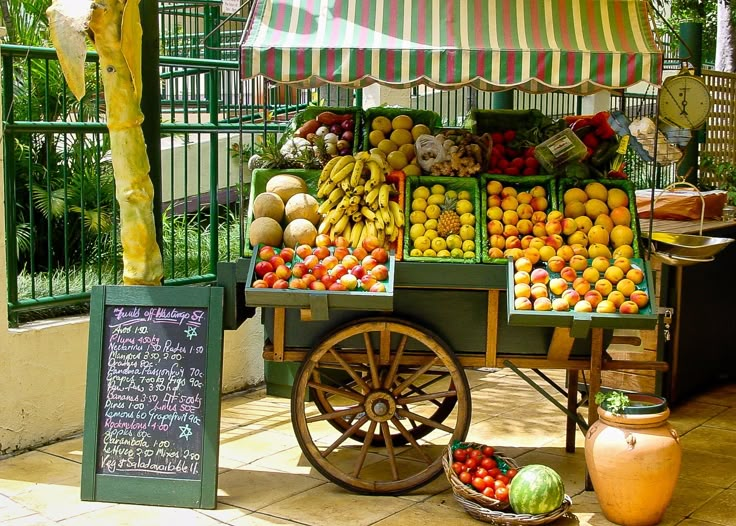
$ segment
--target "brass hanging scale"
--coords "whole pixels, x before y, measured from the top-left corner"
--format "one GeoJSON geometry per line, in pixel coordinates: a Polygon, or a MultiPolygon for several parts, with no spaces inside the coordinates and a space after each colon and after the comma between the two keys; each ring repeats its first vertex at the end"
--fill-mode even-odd
{"type": "Polygon", "coordinates": [[[707,87],[701,77],[695,76],[688,68],[683,68],[678,74],[667,78],[664,82],[659,92],[659,115],[662,120],[678,128],[687,129],[698,129],[705,123],[711,107],[711,98],[707,87]]]}

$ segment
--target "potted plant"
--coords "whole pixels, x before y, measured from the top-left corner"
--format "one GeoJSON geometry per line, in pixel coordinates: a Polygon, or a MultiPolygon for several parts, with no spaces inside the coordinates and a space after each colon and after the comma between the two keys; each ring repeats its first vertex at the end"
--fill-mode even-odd
{"type": "Polygon", "coordinates": [[[704,171],[713,175],[714,186],[719,189],[727,192],[727,201],[723,211],[724,220],[728,220],[736,218],[736,164],[728,161],[706,155],[701,159],[700,168],[704,171]]]}
{"type": "Polygon", "coordinates": [[[666,399],[659,396],[640,393],[624,393],[620,391],[607,391],[596,394],[599,418],[588,430],[585,441],[586,464],[603,513],[609,521],[626,526],[651,526],[659,523],[671,499],[680,469],[682,452],[677,432],[666,422],[669,415],[666,399]]]}

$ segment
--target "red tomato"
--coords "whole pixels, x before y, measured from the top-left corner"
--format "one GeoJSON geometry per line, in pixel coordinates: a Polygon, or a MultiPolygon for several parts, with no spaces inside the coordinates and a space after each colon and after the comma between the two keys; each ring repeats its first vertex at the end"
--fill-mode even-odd
{"type": "Polygon", "coordinates": [[[496,144],[502,144],[504,141],[504,135],[500,133],[496,132],[495,132],[491,134],[492,143],[493,141],[494,145],[496,144]]]}
{"type": "Polygon", "coordinates": [[[467,450],[465,449],[456,449],[453,453],[453,458],[457,461],[464,462],[467,457],[467,450]]]}
{"type": "Polygon", "coordinates": [[[472,480],[472,486],[481,493],[486,488],[486,484],[485,483],[481,477],[474,477],[472,480]]]}
{"type": "Polygon", "coordinates": [[[494,488],[496,489],[507,486],[505,482],[504,484],[504,481],[496,479],[493,483],[494,488]]]}
{"type": "Polygon", "coordinates": [[[488,475],[483,478],[483,479],[487,486],[493,487],[495,491],[494,482],[495,484],[495,480],[492,476],[488,475]]]}
{"type": "Polygon", "coordinates": [[[497,462],[492,458],[488,457],[484,457],[481,462],[481,465],[484,469],[489,470],[497,467],[497,462]]]}
{"type": "Polygon", "coordinates": [[[486,469],[482,467],[478,467],[475,471],[475,475],[482,478],[486,477],[488,474],[488,473],[486,469]]]}
{"type": "Polygon", "coordinates": [[[502,474],[495,477],[497,481],[501,481],[505,484],[503,485],[508,485],[510,480],[509,479],[508,477],[502,474]]]}
{"type": "Polygon", "coordinates": [[[517,472],[517,470],[512,468],[508,470],[507,471],[505,475],[511,480],[516,476],[517,472]]]}
{"type": "Polygon", "coordinates": [[[539,167],[539,163],[536,158],[532,156],[533,157],[528,157],[525,159],[525,163],[527,168],[531,168],[537,170],[539,167]]]}
{"type": "Polygon", "coordinates": [[[492,457],[495,452],[495,450],[492,446],[486,445],[482,447],[482,452],[484,456],[488,457],[492,457]]]}
{"type": "Polygon", "coordinates": [[[524,169],[526,166],[524,159],[521,157],[517,157],[511,160],[511,166],[512,166],[520,170],[524,169]]]}
{"type": "Polygon", "coordinates": [[[502,488],[497,488],[495,491],[495,498],[500,501],[508,501],[509,497],[509,491],[507,487],[500,487],[502,488]]]}
{"type": "Polygon", "coordinates": [[[464,472],[464,464],[461,462],[453,462],[452,467],[453,471],[457,474],[460,474],[463,470],[464,472]]]}
{"type": "Polygon", "coordinates": [[[489,475],[494,477],[495,478],[502,474],[501,470],[499,468],[495,467],[493,468],[488,470],[488,473],[489,475]]]}
{"type": "Polygon", "coordinates": [[[469,454],[470,457],[472,458],[476,458],[482,455],[481,451],[477,449],[470,449],[469,454]]]}
{"type": "Polygon", "coordinates": [[[503,133],[503,137],[505,142],[509,142],[513,140],[516,136],[516,132],[513,130],[508,130],[503,133]]]}
{"type": "Polygon", "coordinates": [[[482,492],[484,496],[495,499],[495,488],[492,487],[494,486],[488,486],[487,484],[486,488],[482,492]]]}
{"type": "Polygon", "coordinates": [[[463,471],[458,475],[460,480],[464,483],[466,484],[470,483],[472,479],[472,475],[467,471],[463,471]]]}
{"type": "Polygon", "coordinates": [[[477,466],[477,459],[475,458],[468,458],[465,462],[464,464],[466,469],[469,470],[475,469],[477,466]]]}

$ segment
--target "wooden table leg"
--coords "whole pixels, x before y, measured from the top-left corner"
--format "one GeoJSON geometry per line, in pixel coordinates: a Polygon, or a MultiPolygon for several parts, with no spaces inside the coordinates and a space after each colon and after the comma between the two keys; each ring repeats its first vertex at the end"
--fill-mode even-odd
{"type": "MultiPolygon", "coordinates": [[[[601,386],[601,373],[603,357],[603,329],[599,328],[593,328],[591,336],[591,350],[590,377],[588,389],[588,425],[592,426],[594,422],[598,420],[597,405],[595,402],[595,397],[601,386]]],[[[585,484],[585,488],[588,492],[593,490],[593,486],[586,465],[585,484]]]]}
{"type": "MultiPolygon", "coordinates": [[[[577,370],[567,370],[567,407],[569,412],[577,413],[577,402],[578,380],[579,374],[577,370]]],[[[565,448],[567,453],[574,453],[576,444],[575,443],[577,427],[577,422],[568,415],[566,423],[566,444],[565,448]]]]}

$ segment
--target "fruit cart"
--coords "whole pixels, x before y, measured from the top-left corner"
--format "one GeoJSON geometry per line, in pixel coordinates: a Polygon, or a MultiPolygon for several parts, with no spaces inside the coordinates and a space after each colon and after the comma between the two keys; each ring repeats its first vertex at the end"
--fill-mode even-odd
{"type": "MultiPolygon", "coordinates": [[[[457,194],[471,187],[473,210],[478,221],[474,246],[486,243],[486,183],[499,178],[479,174],[475,177],[407,176],[393,186],[403,189],[405,218],[398,221],[395,207],[376,208],[382,226],[403,227],[403,240],[391,239],[397,249],[382,266],[388,271],[376,292],[348,290],[276,290],[267,283],[254,285],[263,274],[257,265],[272,258],[304,262],[310,254],[279,253],[277,248],[253,243],[243,260],[218,265],[218,280],[226,289],[225,327],[235,328],[259,306],[265,333],[263,356],[267,363],[283,362],[298,365],[291,391],[291,420],[304,457],[323,475],[344,488],[361,493],[400,494],[422,485],[439,475],[448,442],[464,439],[471,421],[470,370],[510,367],[529,380],[520,368],[567,370],[566,405],[555,402],[568,413],[567,448],[573,449],[575,428],[587,424],[577,416],[578,372],[588,371],[588,393],[598,392],[602,369],[664,368],[663,362],[617,362],[605,354],[614,328],[652,329],[657,321],[657,310],[650,305],[635,315],[576,311],[524,311],[515,304],[516,257],[489,257],[470,251],[458,259],[412,254],[410,224],[412,192],[424,184],[457,194]]],[[[376,82],[395,87],[407,87],[421,83],[446,90],[468,85],[485,90],[521,89],[536,92],[560,89],[583,95],[603,88],[620,89],[640,81],[659,83],[663,58],[652,39],[644,2],[627,0],[593,13],[602,27],[614,23],[617,29],[604,40],[591,35],[602,48],[597,56],[562,39],[570,49],[560,49],[544,21],[544,2],[529,2],[531,11],[516,12],[514,6],[500,1],[497,12],[487,12],[487,1],[465,2],[455,21],[433,3],[413,0],[391,11],[402,20],[386,22],[373,4],[349,1],[333,16],[263,0],[255,2],[241,45],[243,78],[257,75],[303,87],[329,83],[357,88],[376,82]],[[501,31],[510,16],[535,33],[533,49],[524,35],[501,31]],[[496,23],[505,41],[494,47],[496,23]],[[485,21],[470,31],[473,16],[485,21]],[[437,30],[434,40],[419,26],[437,30]],[[339,35],[334,43],[326,35],[339,35]]],[[[333,172],[329,169],[289,173],[304,179],[304,191],[330,199],[323,183],[349,176],[333,172]]],[[[538,182],[550,203],[560,203],[558,178],[549,176],[538,182]]],[[[641,270],[640,286],[653,293],[650,265],[637,253],[632,261],[641,270]]],[[[253,192],[267,191],[268,180],[282,172],[264,170],[253,172],[253,192]]],[[[575,9],[572,0],[554,1],[558,11],[575,9]]],[[[589,398],[588,421],[596,419],[596,404],[589,398]]],[[[368,122],[363,122],[364,144],[370,144],[368,122]]],[[[545,279],[564,279],[550,268],[545,279]]],[[[358,144],[358,129],[348,136],[358,144]]],[[[476,401],[476,410],[483,411],[484,401],[476,401]]],[[[348,154],[351,144],[339,148],[348,154]]]]}

